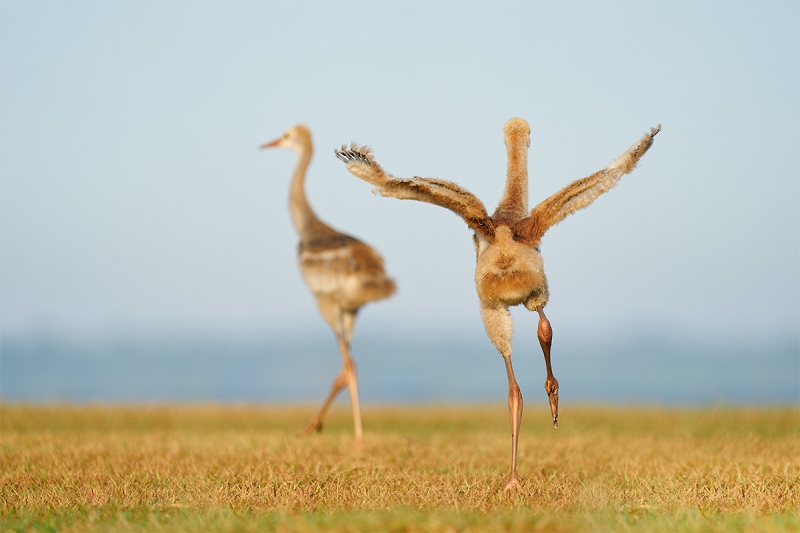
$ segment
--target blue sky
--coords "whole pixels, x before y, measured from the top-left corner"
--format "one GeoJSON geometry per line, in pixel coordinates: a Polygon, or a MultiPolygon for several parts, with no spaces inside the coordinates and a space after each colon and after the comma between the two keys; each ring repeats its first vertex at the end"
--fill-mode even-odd
{"type": "MultiPolygon", "coordinates": [[[[44,329],[83,336],[118,331],[327,332],[295,267],[296,238],[287,212],[288,184],[297,159],[292,152],[256,149],[298,122],[310,126],[317,146],[306,186],[312,204],[322,219],[378,248],[399,288],[395,298],[364,308],[357,328],[375,333],[448,335],[482,330],[473,283],[474,254],[470,233],[461,220],[441,208],[373,196],[368,185],[349,175],[331,150],[353,140],[371,145],[380,163],[392,174],[454,180],[483,199],[491,213],[502,192],[506,162],[501,130],[506,120],[517,115],[531,122],[530,205],[534,205],[571,181],[603,168],[656,123],[664,127],[637,170],[591,206],[549,231],[541,245],[552,296],[547,310],[557,336],[621,335],[653,330],[678,337],[797,337],[800,314],[800,7],[797,2],[36,2],[4,1],[0,5],[0,306],[3,334],[22,335],[44,329]]],[[[535,318],[522,309],[514,311],[518,331],[534,331],[535,318]]]]}

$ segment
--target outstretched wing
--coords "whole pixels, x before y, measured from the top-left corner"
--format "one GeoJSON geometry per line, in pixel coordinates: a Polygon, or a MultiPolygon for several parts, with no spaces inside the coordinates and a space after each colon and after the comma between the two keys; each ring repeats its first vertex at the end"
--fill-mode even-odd
{"type": "Polygon", "coordinates": [[[618,158],[603,169],[585,178],[577,180],[543,201],[533,209],[528,217],[520,221],[515,225],[514,232],[516,237],[532,245],[537,245],[548,228],[558,223],[571,214],[589,205],[602,194],[610,190],[620,179],[624,175],[632,171],[640,159],[652,145],[654,136],[661,130],[661,124],[652,129],[618,158]]]}
{"type": "Polygon", "coordinates": [[[494,226],[482,202],[472,193],[452,182],[431,178],[416,177],[409,179],[400,179],[386,173],[373,157],[370,148],[352,143],[349,148],[343,145],[341,149],[334,151],[338,159],[345,163],[349,172],[355,176],[375,186],[374,190],[383,196],[401,199],[410,199],[437,205],[448,209],[460,216],[474,230],[491,240],[494,235],[494,226]]]}

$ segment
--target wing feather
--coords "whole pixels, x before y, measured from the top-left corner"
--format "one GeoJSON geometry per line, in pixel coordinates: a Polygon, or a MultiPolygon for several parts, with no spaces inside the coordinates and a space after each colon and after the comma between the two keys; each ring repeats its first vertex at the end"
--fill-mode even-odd
{"type": "Polygon", "coordinates": [[[336,156],[347,165],[348,171],[355,176],[375,186],[374,191],[386,197],[415,200],[446,208],[460,216],[472,229],[491,240],[494,234],[494,225],[488,214],[484,205],[474,194],[452,182],[433,178],[414,177],[409,179],[397,178],[385,172],[375,160],[369,148],[365,146],[359,146],[354,143],[348,147],[344,146],[339,150],[335,150],[336,156]]]}
{"type": "Polygon", "coordinates": [[[632,171],[638,162],[651,146],[655,135],[662,129],[659,125],[653,128],[619,157],[603,169],[589,176],[571,183],[533,208],[529,216],[516,224],[514,230],[515,236],[531,245],[537,245],[547,230],[571,214],[588,206],[602,194],[613,188],[622,176],[632,171]]]}

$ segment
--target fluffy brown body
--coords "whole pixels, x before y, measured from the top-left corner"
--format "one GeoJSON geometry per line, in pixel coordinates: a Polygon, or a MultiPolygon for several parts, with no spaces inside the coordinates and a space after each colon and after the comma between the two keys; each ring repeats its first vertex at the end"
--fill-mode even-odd
{"type": "Polygon", "coordinates": [[[314,150],[310,132],[306,126],[298,125],[286,131],[282,137],[261,146],[261,148],[279,147],[292,149],[299,154],[299,160],[291,181],[289,205],[293,223],[299,235],[298,262],[302,277],[314,296],[320,313],[335,334],[342,358],[342,368],[334,381],[328,396],[319,411],[302,433],[320,431],[327,410],[343,388],[348,388],[353,415],[355,436],[360,442],[363,434],[359,403],[356,370],[350,347],[355,320],[359,309],[367,303],[389,297],[396,291],[395,283],[386,274],[381,256],[372,248],[360,240],[336,230],[321,221],[310,206],[305,193],[305,177],[314,150]]]}
{"type": "Polygon", "coordinates": [[[513,323],[508,307],[522,304],[539,315],[537,335],[543,352],[546,368],[545,389],[548,395],[554,428],[558,428],[558,382],[553,375],[550,358],[552,328],[544,312],[549,296],[539,244],[546,231],[572,213],[587,206],[603,193],[611,189],[623,175],[631,171],[650,146],[661,125],[653,129],[613,162],[600,171],[570,184],[529,211],[527,206],[528,188],[527,154],[530,144],[530,127],[524,119],[513,118],[503,127],[508,163],[505,191],[494,213],[490,217],[484,205],[474,194],[452,182],[431,178],[400,179],[386,173],[375,160],[369,148],[352,144],[334,152],[353,175],[372,184],[381,195],[402,199],[412,199],[444,207],[456,213],[473,229],[476,252],[475,281],[483,320],[487,335],[504,359],[508,381],[508,399],[512,436],[511,471],[505,486],[506,490],[520,486],[520,478],[516,472],[518,439],[523,407],[522,396],[511,365],[513,323]]]}

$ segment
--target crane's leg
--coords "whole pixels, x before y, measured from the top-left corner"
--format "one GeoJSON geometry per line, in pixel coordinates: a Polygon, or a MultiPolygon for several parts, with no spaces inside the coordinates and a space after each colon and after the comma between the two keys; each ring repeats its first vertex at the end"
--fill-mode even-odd
{"type": "Polygon", "coordinates": [[[558,382],[554,376],[552,370],[550,356],[552,337],[552,329],[549,321],[545,315],[541,306],[535,309],[539,315],[539,320],[537,334],[544,356],[546,367],[547,375],[544,387],[548,395],[554,429],[558,429],[558,382]]]}
{"type": "Polygon", "coordinates": [[[354,359],[352,357],[350,351],[350,347],[357,310],[343,313],[341,319],[341,329],[343,333],[342,339],[340,342],[340,351],[342,352],[343,364],[343,368],[345,372],[346,381],[350,398],[354,424],[354,429],[356,440],[360,443],[363,437],[363,433],[358,391],[357,376],[354,359]]]}
{"type": "Polygon", "coordinates": [[[347,384],[347,376],[344,368],[342,368],[334,380],[331,389],[327,398],[319,411],[307,426],[300,434],[303,435],[307,435],[314,431],[318,432],[322,430],[323,421],[328,409],[335,399],[338,394],[347,384]]]}
{"type": "Polygon", "coordinates": [[[487,334],[504,359],[508,382],[508,403],[512,442],[511,470],[503,491],[521,488],[521,479],[517,472],[517,450],[523,410],[523,398],[514,374],[511,362],[511,341],[513,333],[513,323],[510,313],[506,307],[493,307],[481,306],[481,312],[487,334]]]}
{"type": "Polygon", "coordinates": [[[503,355],[508,379],[508,399],[509,413],[512,436],[512,454],[511,471],[503,491],[507,491],[516,488],[521,488],[521,477],[516,473],[517,463],[517,454],[519,434],[521,425],[523,409],[523,400],[520,389],[515,379],[510,357],[510,353],[507,355],[503,355]]]}
{"type": "MultiPolygon", "coordinates": [[[[347,387],[349,391],[353,413],[356,440],[361,442],[363,434],[359,402],[355,364],[350,354],[350,340],[354,323],[355,313],[343,312],[335,320],[331,320],[335,332],[343,363],[342,368],[334,380],[328,396],[320,410],[300,435],[306,435],[314,431],[321,431],[324,418],[330,406],[343,388],[347,387]]],[[[327,318],[326,313],[322,314],[327,318]]]]}

